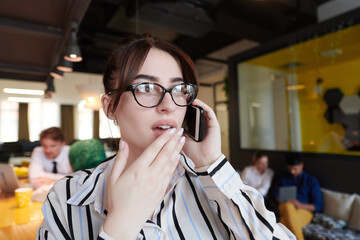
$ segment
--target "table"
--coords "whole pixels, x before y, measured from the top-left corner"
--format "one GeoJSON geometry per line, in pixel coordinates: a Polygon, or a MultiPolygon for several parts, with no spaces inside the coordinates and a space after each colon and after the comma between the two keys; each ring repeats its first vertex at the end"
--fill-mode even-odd
{"type": "Polygon", "coordinates": [[[41,207],[43,203],[33,202],[32,201],[31,206],[22,208],[17,207],[14,195],[5,195],[3,192],[0,196],[0,239],[19,240],[35,239],[36,231],[40,225],[43,219],[43,216],[41,211],[41,207]]]}

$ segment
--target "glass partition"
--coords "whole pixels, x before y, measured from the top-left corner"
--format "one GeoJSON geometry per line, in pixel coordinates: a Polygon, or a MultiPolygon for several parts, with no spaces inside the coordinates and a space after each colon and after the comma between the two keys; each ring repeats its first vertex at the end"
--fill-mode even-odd
{"type": "Polygon", "coordinates": [[[360,23],[346,28],[339,27],[327,34],[304,41],[300,41],[277,50],[244,61],[238,62],[237,66],[240,136],[240,149],[253,149],[312,152],[342,154],[353,154],[360,155],[360,23]]]}

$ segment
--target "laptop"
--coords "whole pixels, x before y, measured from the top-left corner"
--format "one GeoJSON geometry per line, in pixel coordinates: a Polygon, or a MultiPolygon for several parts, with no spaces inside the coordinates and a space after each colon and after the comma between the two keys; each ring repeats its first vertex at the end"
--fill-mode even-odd
{"type": "Polygon", "coordinates": [[[0,163],[0,186],[1,192],[10,193],[14,193],[15,189],[19,188],[20,186],[18,180],[18,179],[13,169],[13,165],[12,164],[0,163]]]}
{"type": "Polygon", "coordinates": [[[284,186],[279,188],[279,202],[282,203],[283,203],[289,200],[290,199],[296,199],[297,191],[297,187],[295,186],[284,186]]]}

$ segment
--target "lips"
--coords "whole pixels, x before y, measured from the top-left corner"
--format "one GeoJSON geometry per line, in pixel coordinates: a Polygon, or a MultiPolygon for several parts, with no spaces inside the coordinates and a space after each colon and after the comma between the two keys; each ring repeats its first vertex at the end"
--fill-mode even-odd
{"type": "Polygon", "coordinates": [[[177,122],[173,120],[169,119],[165,119],[167,120],[160,120],[155,123],[152,125],[152,129],[154,133],[155,137],[157,137],[159,136],[171,128],[177,128],[177,122]]]}

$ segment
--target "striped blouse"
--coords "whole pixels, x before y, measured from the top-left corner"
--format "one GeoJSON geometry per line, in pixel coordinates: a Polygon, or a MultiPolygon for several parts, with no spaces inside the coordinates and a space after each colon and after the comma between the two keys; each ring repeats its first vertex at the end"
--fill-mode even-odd
{"type": "MultiPolygon", "coordinates": [[[[168,191],[154,212],[152,219],[147,219],[136,239],[172,239],[257,239],[296,239],[292,233],[280,223],[276,223],[275,215],[266,209],[262,195],[255,189],[243,184],[238,174],[227,160],[224,155],[204,171],[199,170],[195,171],[194,163],[184,155],[177,167],[174,175],[169,184],[168,191]]],[[[37,239],[111,239],[102,229],[102,225],[106,217],[107,212],[104,208],[104,199],[107,180],[114,162],[112,157],[95,168],[76,172],[58,181],[48,195],[42,208],[44,220],[37,232],[37,239]]]]}

